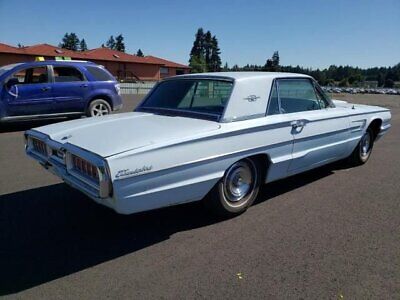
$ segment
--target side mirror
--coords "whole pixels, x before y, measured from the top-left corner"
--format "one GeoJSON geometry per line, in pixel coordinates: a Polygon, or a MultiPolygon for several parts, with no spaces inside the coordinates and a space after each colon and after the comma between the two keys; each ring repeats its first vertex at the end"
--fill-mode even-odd
{"type": "Polygon", "coordinates": [[[13,77],[14,78],[10,78],[6,83],[6,87],[9,89],[13,86],[17,85],[18,83],[19,85],[19,82],[17,78],[13,77]]]}

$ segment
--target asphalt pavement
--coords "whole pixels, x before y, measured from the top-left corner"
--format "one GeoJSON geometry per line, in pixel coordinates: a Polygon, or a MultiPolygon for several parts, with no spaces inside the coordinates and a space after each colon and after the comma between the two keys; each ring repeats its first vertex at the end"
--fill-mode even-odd
{"type": "MultiPolygon", "coordinates": [[[[23,130],[60,120],[0,126],[0,296],[31,299],[54,299],[59,298],[82,299],[125,298],[136,299],[161,298],[185,299],[192,298],[239,299],[400,299],[400,96],[370,95],[341,95],[336,98],[353,100],[359,103],[378,104],[392,109],[392,127],[388,134],[375,145],[371,158],[366,165],[349,169],[345,164],[337,163],[264,186],[257,202],[244,214],[230,220],[220,220],[209,215],[198,202],[129,216],[120,215],[95,203],[79,192],[65,185],[24,154],[23,141],[23,130]]],[[[138,97],[126,96],[124,110],[129,111],[136,105],[138,97]]]]}

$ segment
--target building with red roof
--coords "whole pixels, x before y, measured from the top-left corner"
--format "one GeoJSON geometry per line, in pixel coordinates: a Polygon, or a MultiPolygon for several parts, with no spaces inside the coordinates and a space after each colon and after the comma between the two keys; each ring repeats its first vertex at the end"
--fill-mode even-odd
{"type": "Polygon", "coordinates": [[[103,47],[85,51],[73,51],[47,44],[41,44],[18,48],[0,42],[0,66],[20,62],[33,61],[38,57],[42,57],[46,60],[53,60],[59,58],[69,58],[75,60],[84,60],[93,62],[104,66],[117,78],[122,81],[140,80],[147,81],[156,81],[166,77],[189,73],[190,69],[188,66],[153,56],[149,56],[141,57],[103,47]]]}

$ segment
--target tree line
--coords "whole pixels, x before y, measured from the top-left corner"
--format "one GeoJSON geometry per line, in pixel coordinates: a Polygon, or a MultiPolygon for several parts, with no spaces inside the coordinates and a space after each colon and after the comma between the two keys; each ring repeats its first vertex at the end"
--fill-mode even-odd
{"type": "MultiPolygon", "coordinates": [[[[65,33],[64,37],[59,45],[60,48],[76,51],[84,51],[88,50],[88,48],[85,39],[80,40],[76,33],[70,32],[72,33],[65,33]]],[[[125,45],[124,38],[122,34],[120,34],[115,37],[111,35],[104,45],[103,43],[100,47],[103,47],[123,52],[126,50],[125,45]]],[[[141,49],[138,49],[136,56],[145,57],[141,49]]]]}
{"type": "Polygon", "coordinates": [[[227,63],[221,68],[221,51],[218,45],[218,41],[215,35],[212,35],[210,31],[204,32],[203,28],[199,28],[196,33],[194,42],[190,52],[189,64],[192,73],[228,71],[256,71],[283,72],[307,74],[313,77],[322,85],[341,86],[341,87],[356,86],[362,85],[366,82],[376,82],[377,87],[386,87],[390,88],[394,86],[396,81],[400,81],[400,63],[391,67],[378,67],[362,69],[363,68],[348,66],[340,66],[332,65],[324,69],[318,69],[306,68],[299,66],[284,66],[280,65],[279,51],[275,51],[271,57],[267,59],[264,65],[247,65],[240,67],[236,65],[229,67],[227,63]]]}
{"type": "Polygon", "coordinates": [[[296,66],[281,66],[279,62],[280,60],[278,51],[275,51],[271,58],[267,59],[265,65],[250,65],[248,64],[242,67],[235,65],[229,68],[227,64],[223,67],[223,71],[259,71],[280,72],[299,73],[309,75],[316,79],[320,85],[327,86],[338,86],[342,87],[357,86],[363,85],[366,82],[376,82],[377,87],[385,87],[390,88],[394,87],[396,81],[400,81],[400,63],[397,64],[391,67],[376,67],[363,69],[358,67],[346,66],[340,66],[332,65],[324,69],[319,69],[305,68],[298,65],[296,66]]]}

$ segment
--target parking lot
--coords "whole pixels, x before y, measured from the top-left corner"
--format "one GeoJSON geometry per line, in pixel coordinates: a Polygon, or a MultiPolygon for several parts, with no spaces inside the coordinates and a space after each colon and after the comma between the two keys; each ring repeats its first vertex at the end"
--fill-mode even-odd
{"type": "MultiPolygon", "coordinates": [[[[361,103],[385,106],[392,110],[392,127],[388,134],[375,145],[371,158],[365,166],[348,169],[345,164],[337,163],[303,174],[264,186],[257,203],[244,214],[230,220],[220,220],[208,215],[200,203],[178,206],[124,217],[96,204],[82,194],[65,185],[24,155],[23,130],[55,121],[1,125],[0,132],[0,296],[47,299],[62,298],[82,299],[91,298],[217,298],[326,299],[400,299],[400,139],[400,95],[353,95],[347,94],[334,97],[361,103]]],[[[124,101],[124,111],[131,111],[141,97],[126,94],[124,101]]]]}

